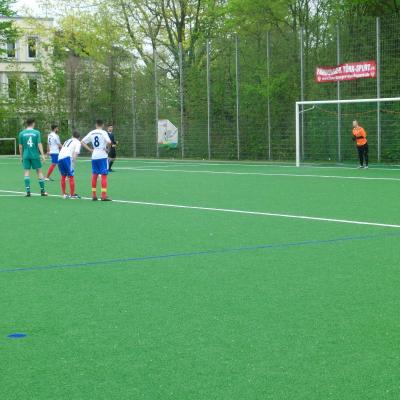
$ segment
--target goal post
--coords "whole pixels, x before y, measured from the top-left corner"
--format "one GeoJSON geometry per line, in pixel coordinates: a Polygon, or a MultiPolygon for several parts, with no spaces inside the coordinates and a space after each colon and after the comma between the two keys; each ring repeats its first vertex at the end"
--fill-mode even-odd
{"type": "Polygon", "coordinates": [[[353,161],[355,154],[353,145],[350,141],[351,137],[351,120],[357,120],[366,129],[370,145],[370,153],[373,160],[381,161],[381,155],[384,162],[400,162],[400,97],[382,98],[339,100],[298,101],[295,105],[296,164],[298,168],[303,162],[339,162],[353,161]]]}
{"type": "Polygon", "coordinates": [[[0,155],[17,155],[17,139],[15,138],[6,138],[0,137],[0,155]]]}

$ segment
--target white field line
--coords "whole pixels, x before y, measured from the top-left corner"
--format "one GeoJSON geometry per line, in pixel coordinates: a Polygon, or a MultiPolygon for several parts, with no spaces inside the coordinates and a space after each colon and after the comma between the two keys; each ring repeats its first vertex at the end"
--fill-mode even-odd
{"type": "MultiPolygon", "coordinates": [[[[203,162],[201,161],[197,162],[189,161],[172,161],[150,161],[134,159],[128,159],[135,162],[141,162],[145,164],[163,164],[175,166],[184,166],[188,165],[195,166],[232,166],[255,167],[265,167],[269,168],[273,167],[282,168],[297,168],[295,164],[265,163],[254,163],[238,162],[234,163],[230,162],[211,162],[207,161],[203,162]]],[[[299,168],[322,169],[327,169],[350,170],[355,170],[358,168],[356,166],[352,167],[340,166],[321,166],[308,164],[304,164],[299,168]]],[[[371,169],[382,171],[400,171],[400,165],[393,165],[393,168],[376,167],[371,169]]]]}
{"type": "MultiPolygon", "coordinates": [[[[180,160],[170,160],[166,159],[165,161],[159,160],[151,161],[147,159],[131,158],[118,158],[118,162],[126,163],[129,162],[162,165],[166,166],[170,165],[175,166],[184,166],[188,165],[193,166],[231,166],[254,167],[265,167],[269,168],[273,167],[282,168],[297,168],[294,162],[293,164],[275,162],[240,162],[242,161],[234,162],[217,161],[219,162],[206,161],[180,160]]],[[[299,168],[321,169],[354,170],[358,167],[350,167],[334,165],[327,165],[325,166],[308,164],[304,164],[299,168]]],[[[389,171],[396,172],[400,171],[400,165],[395,164],[392,168],[378,167],[372,167],[371,169],[382,171],[389,171]]],[[[77,162],[91,162],[91,159],[87,157],[78,158],[77,162]]],[[[0,159],[19,159],[19,156],[0,156],[0,159]]]]}
{"type": "Polygon", "coordinates": [[[368,180],[391,181],[400,181],[400,178],[378,177],[364,177],[348,176],[326,175],[304,174],[275,173],[251,172],[242,172],[222,171],[200,170],[187,170],[177,169],[179,170],[169,169],[154,168],[152,167],[148,168],[138,167],[120,167],[114,169],[119,170],[146,171],[167,172],[187,173],[198,174],[206,174],[229,175],[259,176],[278,177],[318,178],[323,179],[337,179],[360,180],[368,180]]]}
{"type": "MultiPolygon", "coordinates": [[[[261,216],[291,219],[326,222],[355,225],[360,225],[378,227],[393,228],[400,229],[400,225],[374,222],[339,219],[308,216],[288,214],[267,212],[232,209],[195,206],[150,202],[123,200],[113,200],[113,203],[124,204],[128,204],[150,206],[167,208],[184,209],[204,211],[227,213],[236,214],[261,216]]],[[[0,188],[0,193],[7,193],[24,195],[25,192],[2,190],[0,188]]],[[[87,197],[82,197],[82,200],[91,201],[91,198],[87,197]]],[[[61,198],[61,195],[48,195],[51,197],[61,198]]],[[[34,196],[41,196],[38,194],[31,194],[34,196]]],[[[67,201],[77,201],[75,200],[64,200],[67,201]]]]}

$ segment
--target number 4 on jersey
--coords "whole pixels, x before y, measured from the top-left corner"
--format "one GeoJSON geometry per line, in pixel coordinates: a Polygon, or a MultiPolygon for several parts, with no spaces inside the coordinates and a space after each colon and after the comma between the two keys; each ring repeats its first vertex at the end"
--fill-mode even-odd
{"type": "Polygon", "coordinates": [[[33,147],[33,144],[32,137],[30,136],[27,142],[27,144],[29,147],[33,147]]]}

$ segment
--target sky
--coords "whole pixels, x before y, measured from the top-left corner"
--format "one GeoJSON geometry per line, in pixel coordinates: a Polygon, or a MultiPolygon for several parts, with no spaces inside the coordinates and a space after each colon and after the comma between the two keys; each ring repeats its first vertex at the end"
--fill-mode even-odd
{"type": "Polygon", "coordinates": [[[39,7],[38,0],[16,0],[15,4],[13,8],[17,13],[18,15],[22,15],[26,14],[25,10],[28,9],[33,12],[34,17],[35,16],[39,16],[44,17],[45,15],[45,11],[40,8],[42,7],[39,7]]]}

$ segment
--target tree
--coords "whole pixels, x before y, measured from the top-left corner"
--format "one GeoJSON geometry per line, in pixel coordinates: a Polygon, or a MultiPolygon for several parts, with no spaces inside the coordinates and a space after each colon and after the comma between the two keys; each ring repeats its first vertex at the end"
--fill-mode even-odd
{"type": "MultiPolygon", "coordinates": [[[[16,38],[18,33],[13,24],[12,20],[6,21],[8,20],[0,20],[0,43],[7,43],[8,41],[16,38]]],[[[0,16],[5,17],[10,17],[14,16],[14,12],[11,8],[12,0],[0,0],[0,16]]],[[[4,52],[4,50],[0,48],[0,52],[4,52]]]]}
{"type": "Polygon", "coordinates": [[[357,17],[366,16],[378,17],[381,16],[390,16],[394,14],[400,15],[400,0],[342,0],[337,3],[342,7],[338,10],[340,15],[349,16],[359,16],[357,17]]]}

